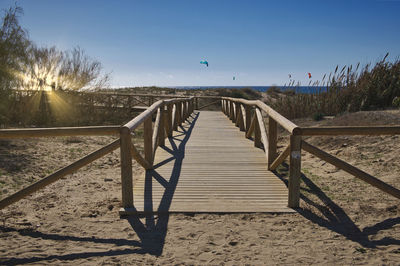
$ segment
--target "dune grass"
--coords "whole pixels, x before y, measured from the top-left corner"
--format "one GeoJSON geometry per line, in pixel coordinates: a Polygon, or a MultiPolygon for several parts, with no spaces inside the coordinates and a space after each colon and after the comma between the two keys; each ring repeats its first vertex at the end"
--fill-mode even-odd
{"type": "Polygon", "coordinates": [[[270,103],[278,112],[290,119],[304,117],[313,117],[316,121],[324,115],[335,115],[346,112],[353,112],[363,110],[375,110],[389,108],[400,108],[400,60],[397,59],[393,62],[386,62],[388,54],[374,65],[368,64],[360,68],[360,62],[354,67],[351,65],[340,68],[337,65],[334,72],[324,76],[322,80],[308,85],[316,87],[315,91],[311,93],[302,93],[295,90],[280,97],[274,102],[270,103]]]}

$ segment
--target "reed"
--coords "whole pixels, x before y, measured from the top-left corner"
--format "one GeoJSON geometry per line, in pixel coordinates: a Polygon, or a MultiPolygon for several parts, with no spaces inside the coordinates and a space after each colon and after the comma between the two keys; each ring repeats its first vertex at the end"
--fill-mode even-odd
{"type": "Polygon", "coordinates": [[[328,75],[324,75],[323,79],[309,84],[310,86],[314,86],[315,90],[311,93],[304,93],[297,90],[291,94],[283,94],[274,102],[268,103],[280,113],[290,119],[304,117],[313,117],[317,119],[324,115],[336,115],[345,112],[353,112],[363,110],[374,110],[395,107],[397,107],[400,95],[400,60],[397,59],[393,62],[386,62],[388,54],[372,67],[370,63],[361,68],[359,63],[354,67],[351,65],[340,68],[337,65],[333,72],[328,75]]]}

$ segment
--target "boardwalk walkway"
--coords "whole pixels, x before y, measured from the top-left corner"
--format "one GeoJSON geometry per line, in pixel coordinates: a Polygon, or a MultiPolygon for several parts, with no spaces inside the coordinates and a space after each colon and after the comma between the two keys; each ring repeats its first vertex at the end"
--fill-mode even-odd
{"type": "Polygon", "coordinates": [[[238,128],[221,112],[203,111],[197,112],[174,134],[173,138],[167,139],[165,147],[160,147],[157,151],[154,164],[154,170],[148,171],[143,176],[134,186],[134,204],[139,213],[170,212],[213,212],[224,213],[247,212],[292,212],[293,210],[287,207],[288,190],[280,179],[268,170],[264,152],[260,149],[254,148],[254,143],[244,137],[244,132],[240,132],[238,128]]]}

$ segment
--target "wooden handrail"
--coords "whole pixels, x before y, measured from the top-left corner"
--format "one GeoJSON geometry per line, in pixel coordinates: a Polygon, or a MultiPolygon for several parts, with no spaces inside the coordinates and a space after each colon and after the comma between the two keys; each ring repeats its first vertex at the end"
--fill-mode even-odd
{"type": "Polygon", "coordinates": [[[147,119],[152,116],[154,112],[156,112],[158,108],[164,104],[162,99],[153,104],[147,109],[143,112],[127,123],[123,126],[129,128],[130,131],[132,131],[136,129],[139,126],[147,119]]]}
{"type": "Polygon", "coordinates": [[[399,199],[400,199],[400,190],[393,187],[380,180],[357,168],[343,161],[332,155],[325,152],[310,144],[303,140],[302,143],[302,149],[337,167],[358,178],[383,191],[399,199]]]}
{"type": "Polygon", "coordinates": [[[341,126],[339,127],[300,127],[300,134],[304,136],[329,135],[400,135],[400,126],[341,126]]]}
{"type": "Polygon", "coordinates": [[[295,124],[277,112],[269,106],[262,102],[258,100],[252,100],[252,101],[239,98],[236,98],[222,97],[223,100],[226,100],[237,103],[241,103],[245,105],[250,106],[257,107],[266,112],[268,116],[272,118],[277,122],[290,133],[294,135],[298,135],[300,132],[300,128],[295,124]]]}
{"type": "Polygon", "coordinates": [[[120,133],[120,126],[92,126],[88,127],[66,127],[44,128],[34,128],[12,129],[0,129],[0,139],[5,138],[18,138],[41,137],[66,136],[86,136],[109,135],[115,135],[120,133]]]}

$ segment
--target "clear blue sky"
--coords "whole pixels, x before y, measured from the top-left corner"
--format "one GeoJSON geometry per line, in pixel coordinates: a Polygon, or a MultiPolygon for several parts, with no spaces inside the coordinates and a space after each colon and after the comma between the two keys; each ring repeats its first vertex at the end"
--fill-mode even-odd
{"type": "MultiPolygon", "coordinates": [[[[374,62],[389,52],[391,61],[400,55],[400,1],[393,0],[383,1],[316,1],[306,0],[302,1],[210,0],[111,1],[95,0],[18,0],[18,5],[22,6],[25,14],[20,19],[21,23],[29,32],[31,38],[39,45],[50,46],[54,45],[63,50],[78,46],[84,49],[88,55],[102,63],[106,72],[112,72],[111,86],[143,86],[152,85],[163,86],[260,85],[282,85],[287,82],[289,73],[304,85],[308,84],[307,72],[311,72],[314,80],[322,78],[323,74],[331,72],[337,64],[341,65],[374,62]],[[205,59],[211,64],[208,68],[198,62],[205,59]]],[[[4,9],[14,4],[12,0],[0,0],[0,8],[4,9]]]]}

